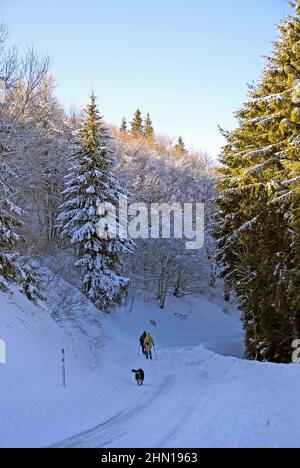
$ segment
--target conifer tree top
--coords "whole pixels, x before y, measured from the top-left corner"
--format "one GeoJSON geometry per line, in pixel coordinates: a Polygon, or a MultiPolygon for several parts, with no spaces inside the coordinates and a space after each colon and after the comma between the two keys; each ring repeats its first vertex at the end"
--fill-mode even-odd
{"type": "Polygon", "coordinates": [[[181,136],[180,135],[177,141],[177,143],[175,147],[176,151],[184,153],[188,152],[187,151],[185,147],[184,141],[183,140],[181,136]]]}
{"type": "Polygon", "coordinates": [[[143,125],[142,114],[140,110],[141,109],[137,109],[134,115],[133,119],[131,123],[131,130],[133,135],[136,136],[142,135],[143,129],[143,125]]]}
{"type": "Polygon", "coordinates": [[[152,121],[149,113],[146,114],[145,122],[144,133],[147,138],[149,138],[153,137],[154,133],[154,131],[152,121]]]}
{"type": "Polygon", "coordinates": [[[127,122],[125,117],[123,117],[120,128],[120,130],[122,133],[126,133],[127,131],[127,122]]]}
{"type": "Polygon", "coordinates": [[[107,130],[104,125],[102,117],[99,112],[98,107],[96,101],[96,95],[92,92],[89,102],[85,110],[85,115],[81,123],[81,127],[77,133],[77,139],[80,144],[82,152],[83,151],[91,156],[97,157],[97,153],[104,147],[106,146],[110,138],[107,130]]]}

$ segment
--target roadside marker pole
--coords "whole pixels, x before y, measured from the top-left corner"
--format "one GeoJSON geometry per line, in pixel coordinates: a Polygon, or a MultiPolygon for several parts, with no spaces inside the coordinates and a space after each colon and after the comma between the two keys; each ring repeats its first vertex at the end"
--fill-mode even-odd
{"type": "Polygon", "coordinates": [[[65,351],[63,348],[61,351],[62,370],[62,384],[65,389],[66,387],[66,382],[65,365],[65,351]]]}

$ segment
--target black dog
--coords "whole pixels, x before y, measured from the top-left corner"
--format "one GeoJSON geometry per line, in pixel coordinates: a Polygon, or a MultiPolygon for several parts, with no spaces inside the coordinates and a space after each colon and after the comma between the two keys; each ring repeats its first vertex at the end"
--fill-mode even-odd
{"type": "Polygon", "coordinates": [[[145,378],[144,371],[142,369],[138,369],[138,370],[133,369],[132,372],[135,373],[135,377],[138,385],[140,386],[144,384],[144,376],[145,378]]]}

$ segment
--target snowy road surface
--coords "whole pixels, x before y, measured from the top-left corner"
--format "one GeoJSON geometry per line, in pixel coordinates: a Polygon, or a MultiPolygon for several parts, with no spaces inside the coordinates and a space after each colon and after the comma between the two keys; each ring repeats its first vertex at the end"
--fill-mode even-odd
{"type": "MultiPolygon", "coordinates": [[[[299,414],[292,409],[289,401],[283,401],[282,393],[298,393],[292,386],[293,372],[290,373],[290,381],[282,382],[282,366],[265,365],[263,379],[259,364],[246,362],[235,358],[225,358],[199,347],[165,349],[159,353],[158,361],[142,363],[148,377],[144,388],[138,388],[130,378],[115,378],[115,385],[119,386],[119,392],[127,392],[129,399],[122,408],[90,429],[54,445],[58,447],[89,447],[93,448],[140,447],[168,448],[181,447],[187,448],[202,447],[235,447],[300,446],[300,436],[299,414]],[[295,430],[294,436],[287,442],[287,434],[292,433],[291,424],[295,430]]],[[[128,359],[127,368],[131,367],[135,361],[128,359]]]]}

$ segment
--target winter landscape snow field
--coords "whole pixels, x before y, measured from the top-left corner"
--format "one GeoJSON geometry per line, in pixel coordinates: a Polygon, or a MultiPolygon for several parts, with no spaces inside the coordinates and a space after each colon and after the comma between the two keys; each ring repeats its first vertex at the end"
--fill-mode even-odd
{"type": "Polygon", "coordinates": [[[7,347],[7,364],[0,366],[0,447],[112,447],[116,448],[139,447],[171,448],[212,447],[298,447],[300,443],[299,409],[297,405],[300,379],[298,366],[251,362],[242,359],[243,347],[243,336],[238,314],[233,308],[215,298],[203,296],[171,299],[167,310],[161,311],[155,303],[144,304],[142,300],[135,301],[132,311],[125,307],[117,309],[110,315],[102,315],[88,302],[76,311],[76,318],[58,324],[50,316],[50,308],[35,306],[15,290],[14,294],[0,296],[0,337],[5,340],[7,347]],[[138,351],[138,336],[145,329],[149,330],[155,341],[157,359],[146,361],[138,351]],[[60,353],[62,346],[66,351],[67,388],[62,388],[60,353]],[[136,385],[131,369],[142,367],[146,376],[143,388],[136,385]]]}

